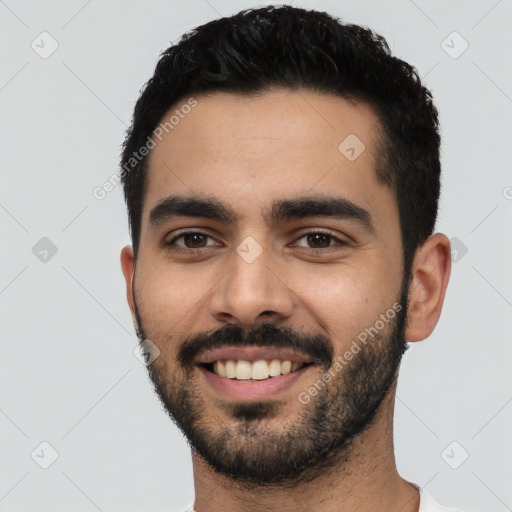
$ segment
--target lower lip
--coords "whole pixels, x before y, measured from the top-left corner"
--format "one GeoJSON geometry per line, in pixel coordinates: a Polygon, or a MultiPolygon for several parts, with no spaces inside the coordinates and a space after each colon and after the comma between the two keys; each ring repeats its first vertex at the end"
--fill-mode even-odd
{"type": "Polygon", "coordinates": [[[275,377],[270,377],[263,380],[239,380],[222,377],[208,370],[201,366],[197,367],[204,376],[211,387],[220,394],[229,399],[241,401],[253,401],[257,400],[270,399],[287,390],[307,371],[310,365],[307,365],[296,371],[288,374],[275,377]]]}

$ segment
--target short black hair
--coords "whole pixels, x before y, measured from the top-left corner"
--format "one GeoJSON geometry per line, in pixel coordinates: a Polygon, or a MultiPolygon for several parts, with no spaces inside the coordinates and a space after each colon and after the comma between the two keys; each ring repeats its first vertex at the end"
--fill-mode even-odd
{"type": "Polygon", "coordinates": [[[123,146],[121,179],[127,205],[133,247],[136,259],[140,241],[141,218],[146,182],[148,156],[140,157],[139,150],[145,146],[166,113],[181,100],[192,96],[217,92],[252,95],[278,87],[294,90],[309,90],[364,102],[371,106],[380,122],[379,131],[381,141],[375,170],[378,181],[391,187],[395,194],[399,212],[405,275],[409,274],[415,251],[434,231],[440,191],[440,141],[437,110],[433,104],[431,92],[422,85],[417,69],[392,55],[385,39],[366,27],[345,23],[328,13],[286,6],[269,6],[263,8],[243,10],[235,15],[214,20],[185,33],[180,40],[162,53],[152,78],[146,83],[136,104],[131,126],[127,131],[123,146]]]}

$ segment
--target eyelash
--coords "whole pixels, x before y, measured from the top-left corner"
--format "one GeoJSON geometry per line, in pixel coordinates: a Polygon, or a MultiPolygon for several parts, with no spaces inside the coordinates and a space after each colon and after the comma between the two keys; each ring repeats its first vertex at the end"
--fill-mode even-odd
{"type": "MultiPolygon", "coordinates": [[[[165,247],[170,251],[180,253],[186,253],[191,254],[198,253],[208,248],[209,247],[189,248],[180,248],[173,247],[176,241],[188,235],[199,235],[213,239],[213,237],[208,234],[201,231],[196,231],[192,230],[181,233],[169,241],[164,243],[165,247]]],[[[317,231],[312,231],[302,234],[297,240],[304,238],[311,235],[321,235],[326,236],[338,243],[334,244],[321,248],[302,247],[318,253],[331,250],[337,245],[342,246],[347,246],[350,244],[327,231],[319,230],[317,231]]]]}

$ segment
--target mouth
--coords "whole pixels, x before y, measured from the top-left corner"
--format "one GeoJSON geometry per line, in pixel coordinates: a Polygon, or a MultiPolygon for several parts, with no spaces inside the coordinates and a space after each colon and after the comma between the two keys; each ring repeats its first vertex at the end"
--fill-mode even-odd
{"type": "Polygon", "coordinates": [[[195,362],[206,383],[211,390],[230,400],[241,401],[267,400],[275,397],[289,389],[315,364],[305,356],[289,350],[270,347],[226,347],[208,352],[195,362]]]}
{"type": "Polygon", "coordinates": [[[223,378],[239,380],[256,380],[260,381],[296,372],[310,363],[298,362],[293,362],[289,360],[269,359],[271,360],[260,359],[255,361],[227,359],[229,360],[217,360],[211,363],[204,363],[202,366],[207,370],[223,378]]]}

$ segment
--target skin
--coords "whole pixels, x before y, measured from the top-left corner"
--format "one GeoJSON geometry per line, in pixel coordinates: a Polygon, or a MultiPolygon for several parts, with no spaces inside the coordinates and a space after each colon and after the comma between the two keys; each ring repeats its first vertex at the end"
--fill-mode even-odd
{"type": "MultiPolygon", "coordinates": [[[[392,190],[377,181],[374,170],[378,155],[377,137],[378,120],[369,106],[324,94],[277,89],[252,97],[221,93],[197,97],[198,105],[151,150],[147,188],[143,206],[140,251],[135,265],[131,246],[122,248],[121,263],[126,282],[127,299],[135,321],[133,295],[134,291],[147,336],[157,344],[170,371],[176,368],[176,355],[181,342],[192,333],[220,328],[227,322],[250,328],[262,322],[276,321],[301,329],[313,329],[332,340],[336,357],[347,351],[353,339],[389,309],[399,294],[402,278],[402,246],[397,205],[392,190]],[[316,217],[267,226],[262,215],[273,201],[306,195],[343,196],[370,212],[375,228],[373,235],[351,220],[316,217]],[[190,194],[213,197],[232,208],[240,220],[233,226],[202,218],[175,218],[156,227],[149,226],[149,213],[165,196],[190,194]],[[212,237],[199,255],[171,253],[162,245],[186,229],[199,229],[212,237]],[[309,246],[304,235],[320,229],[352,244],[345,246],[331,245],[327,250],[309,246]],[[349,161],[337,148],[349,134],[356,134],[367,148],[355,161],[349,161]],[[264,252],[249,265],[235,251],[248,235],[257,240],[264,252]]],[[[214,471],[192,450],[196,496],[195,508],[198,512],[275,510],[283,511],[376,511],[417,512],[419,504],[419,492],[396,472],[392,437],[395,389],[394,385],[369,428],[353,441],[353,456],[334,471],[292,490],[277,487],[270,489],[236,485],[214,471]]],[[[409,343],[427,338],[438,322],[450,273],[450,245],[447,236],[436,232],[419,249],[414,257],[405,338],[409,343]]],[[[312,368],[279,397],[285,402],[277,418],[267,420],[271,429],[284,429],[304,410],[296,395],[314,383],[323,373],[312,368]]],[[[234,421],[199,371],[193,378],[207,406],[206,417],[214,424],[229,424],[234,421]]]]}

